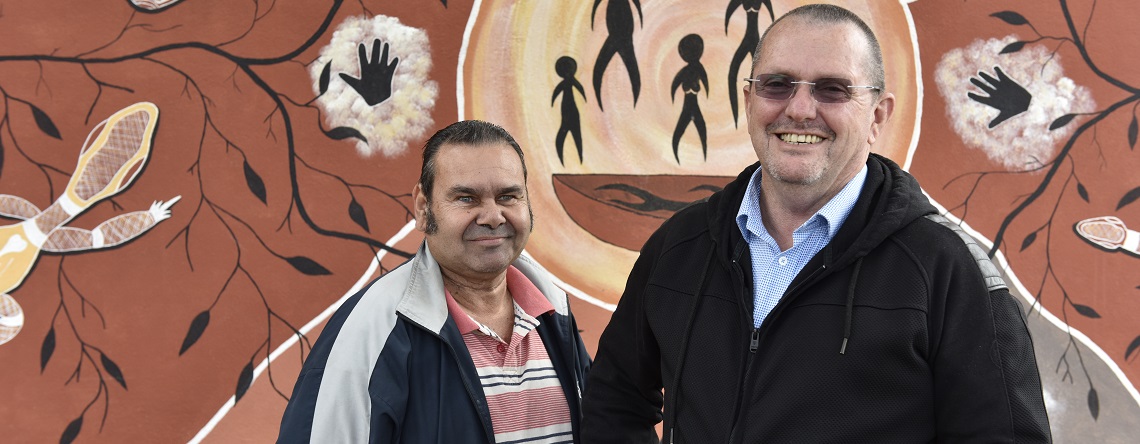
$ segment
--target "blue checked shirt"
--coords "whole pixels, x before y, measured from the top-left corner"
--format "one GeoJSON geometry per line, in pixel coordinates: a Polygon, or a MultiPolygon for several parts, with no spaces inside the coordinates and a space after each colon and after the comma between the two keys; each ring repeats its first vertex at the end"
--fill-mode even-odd
{"type": "Polygon", "coordinates": [[[786,251],[781,251],[776,241],[768,232],[762,221],[759,200],[761,174],[762,168],[758,168],[750,179],[745,196],[736,217],[737,224],[750,249],[752,268],[754,298],[753,325],[757,329],[779,301],[790,284],[810,259],[832,240],[854,207],[866,179],[868,170],[865,165],[860,172],[834,197],[802,225],[793,232],[793,246],[786,251]]]}

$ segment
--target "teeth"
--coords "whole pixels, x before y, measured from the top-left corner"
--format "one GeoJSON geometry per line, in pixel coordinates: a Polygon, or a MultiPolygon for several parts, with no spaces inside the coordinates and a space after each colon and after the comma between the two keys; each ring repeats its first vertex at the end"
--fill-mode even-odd
{"type": "Polygon", "coordinates": [[[797,134],[780,134],[779,137],[782,141],[789,143],[818,143],[823,140],[821,137],[813,135],[797,134]]]}

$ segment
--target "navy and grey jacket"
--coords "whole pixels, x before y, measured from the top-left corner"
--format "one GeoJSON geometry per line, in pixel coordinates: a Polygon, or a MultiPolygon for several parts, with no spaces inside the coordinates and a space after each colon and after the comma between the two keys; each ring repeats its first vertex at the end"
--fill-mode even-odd
{"type": "Polygon", "coordinates": [[[868,176],[855,207],[832,241],[807,263],[758,330],[752,326],[753,291],[749,250],[734,219],[757,163],[709,199],[680,211],[648,239],[612,318],[601,337],[584,400],[583,443],[656,443],[655,424],[663,419],[667,443],[733,443],[803,442],[944,443],[1049,442],[1050,431],[1031,339],[1020,307],[983,250],[957,226],[937,214],[913,178],[889,160],[873,154],[867,161],[868,176]]]}
{"type": "MultiPolygon", "coordinates": [[[[302,368],[282,420],[278,443],[494,443],[491,419],[478,374],[456,324],[448,314],[441,272],[425,243],[413,259],[376,280],[347,300],[329,320],[302,368]]],[[[590,360],[569,309],[567,294],[553,284],[538,266],[523,256],[513,263],[549,300],[555,311],[539,317],[539,333],[556,370],[570,408],[574,437],[578,439],[581,397],[590,360]]]]}

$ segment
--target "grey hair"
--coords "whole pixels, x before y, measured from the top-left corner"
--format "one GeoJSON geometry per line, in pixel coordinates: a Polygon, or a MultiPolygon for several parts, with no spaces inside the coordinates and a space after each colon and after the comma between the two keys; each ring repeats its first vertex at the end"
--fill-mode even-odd
{"type": "Polygon", "coordinates": [[[522,165],[524,184],[528,175],[523,152],[520,146],[510,133],[501,127],[492,123],[476,120],[467,120],[454,123],[438,131],[429,138],[425,145],[423,153],[423,161],[419,183],[426,198],[430,202],[436,171],[436,156],[440,148],[446,144],[452,144],[476,146],[494,143],[505,143],[512,147],[518,156],[522,165]]]}
{"type": "Polygon", "coordinates": [[[809,4],[794,9],[778,18],[764,33],[761,37],[753,55],[753,70],[759,63],[765,41],[769,33],[777,24],[786,19],[794,17],[798,17],[811,22],[833,24],[852,23],[863,33],[867,40],[870,57],[865,68],[873,85],[881,90],[885,89],[885,72],[881,48],[873,31],[860,17],[849,10],[838,6],[825,4],[809,4]]]}

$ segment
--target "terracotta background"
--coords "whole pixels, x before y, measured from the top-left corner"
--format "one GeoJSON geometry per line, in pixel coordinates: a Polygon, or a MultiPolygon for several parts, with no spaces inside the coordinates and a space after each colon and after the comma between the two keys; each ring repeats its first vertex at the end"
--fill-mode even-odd
{"type": "MultiPolygon", "coordinates": [[[[150,157],[133,185],[76,217],[68,226],[89,229],[112,217],[181,195],[169,219],[119,248],[41,255],[26,279],[9,293],[25,312],[23,331],[0,347],[0,436],[4,442],[271,442],[301,362],[331,309],[356,287],[401,263],[423,238],[409,227],[410,190],[417,177],[422,143],[432,131],[458,119],[477,117],[504,125],[527,151],[537,228],[526,251],[563,281],[592,352],[643,238],[679,204],[702,197],[755,160],[745,129],[733,121],[727,91],[749,72],[750,57],[736,73],[729,66],[752,16],[762,31],[770,22],[767,5],[752,14],[725,1],[644,0],[633,12],[632,44],[641,83],[635,104],[630,74],[621,56],[612,57],[595,86],[594,73],[610,30],[606,8],[623,6],[620,0],[569,2],[497,1],[160,1],[156,10],[124,0],[57,3],[4,1],[0,1],[0,194],[19,196],[45,209],[64,191],[91,128],[121,108],[146,100],[161,109],[150,157]],[[674,156],[671,141],[685,94],[669,87],[683,65],[676,44],[687,34],[701,35],[709,87],[696,95],[708,129],[707,158],[689,125],[674,156]],[[372,47],[375,35],[384,35],[399,74],[422,72],[422,82],[405,83],[379,104],[363,106],[339,74],[360,77],[356,44],[372,47]],[[554,147],[564,99],[581,112],[582,159],[569,136],[560,160],[554,147]],[[573,57],[582,91],[551,98],[560,80],[554,62],[573,57]],[[323,92],[320,72],[329,65],[329,87],[323,92]],[[431,50],[416,46],[415,33],[425,35],[431,50]],[[351,128],[372,143],[364,143],[337,127],[351,128]],[[373,24],[362,32],[353,23],[373,24]]],[[[1096,248],[1073,231],[1077,220],[1110,215],[1140,227],[1134,144],[1140,90],[1139,39],[1132,25],[1140,14],[1125,1],[866,1],[838,1],[866,18],[881,40],[888,67],[888,88],[900,98],[888,132],[876,150],[907,166],[938,204],[988,247],[1001,235],[996,259],[1027,311],[1056,442],[1131,442],[1140,426],[1140,397],[1137,393],[1140,295],[1136,255],[1096,248]],[[984,54],[1014,80],[1034,93],[1067,84],[1088,100],[1067,102],[1038,93],[1025,111],[993,129],[953,130],[962,95],[982,92],[967,76],[947,77],[946,56],[990,39],[1028,42],[1012,54],[984,54]],[[1013,170],[967,140],[994,140],[998,131],[1019,126],[1021,139],[1054,135],[1034,171],[1013,170]],[[1047,55],[1031,70],[1012,60],[1034,50],[1047,55]],[[1032,83],[1048,69],[1062,71],[1063,81],[1032,83]],[[1078,114],[1055,130],[1047,125],[1069,112],[1078,114]]],[[[772,0],[777,17],[802,2],[772,0]]],[[[974,104],[974,113],[997,112],[974,104]]]]}

